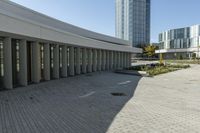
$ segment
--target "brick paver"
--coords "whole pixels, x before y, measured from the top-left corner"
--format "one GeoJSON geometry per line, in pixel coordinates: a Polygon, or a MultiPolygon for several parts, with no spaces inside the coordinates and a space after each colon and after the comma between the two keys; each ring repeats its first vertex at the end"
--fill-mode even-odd
{"type": "Polygon", "coordinates": [[[135,96],[128,102],[114,119],[107,133],[200,133],[200,66],[194,66],[190,69],[182,70],[166,74],[152,78],[143,78],[139,84],[135,93],[135,96]]]}
{"type": "Polygon", "coordinates": [[[52,81],[17,89],[10,91],[4,91],[0,92],[0,133],[106,133],[162,133],[196,133],[200,132],[200,89],[199,66],[193,66],[191,69],[183,70],[166,74],[152,78],[145,77],[143,78],[136,76],[116,74],[111,72],[101,72],[52,81]],[[123,92],[127,96],[115,97],[109,94],[113,92],[123,92]]]}
{"type": "Polygon", "coordinates": [[[47,82],[42,83],[37,85],[31,85],[27,87],[23,88],[17,88],[16,90],[0,92],[0,133],[101,133],[106,132],[109,126],[113,119],[116,115],[121,109],[124,105],[132,96],[137,84],[141,77],[136,77],[117,74],[110,72],[95,73],[84,75],[58,80],[47,82]],[[110,93],[112,92],[122,92],[126,93],[127,97],[113,97],[110,93]]]}

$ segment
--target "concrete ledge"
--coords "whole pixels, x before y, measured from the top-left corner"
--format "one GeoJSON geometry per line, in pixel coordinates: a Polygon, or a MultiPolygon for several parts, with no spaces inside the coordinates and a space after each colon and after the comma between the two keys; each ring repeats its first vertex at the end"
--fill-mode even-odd
{"type": "Polygon", "coordinates": [[[140,71],[128,70],[116,70],[115,73],[123,74],[132,75],[145,77],[149,77],[149,74],[148,73],[144,71],[140,71]]]}

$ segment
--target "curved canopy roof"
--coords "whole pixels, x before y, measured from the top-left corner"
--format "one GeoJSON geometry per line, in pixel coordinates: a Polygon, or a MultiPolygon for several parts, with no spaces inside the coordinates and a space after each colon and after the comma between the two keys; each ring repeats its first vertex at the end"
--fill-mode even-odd
{"type": "Polygon", "coordinates": [[[85,37],[98,40],[116,44],[121,45],[130,45],[130,42],[125,40],[120,39],[113,37],[105,35],[91,31],[75,26],[61,21],[48,16],[35,11],[20,5],[13,2],[6,0],[2,0],[5,1],[0,4],[0,9],[4,10],[8,12],[23,18],[26,19],[39,23],[44,24],[51,27],[68,32],[79,35],[85,37]]]}

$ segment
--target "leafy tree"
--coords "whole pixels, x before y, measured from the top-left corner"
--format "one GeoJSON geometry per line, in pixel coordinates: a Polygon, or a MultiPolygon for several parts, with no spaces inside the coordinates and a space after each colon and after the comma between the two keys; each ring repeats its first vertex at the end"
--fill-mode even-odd
{"type": "Polygon", "coordinates": [[[149,46],[145,46],[144,49],[144,54],[148,56],[149,57],[153,57],[157,54],[155,54],[155,50],[156,50],[159,48],[154,45],[147,45],[149,46]]]}

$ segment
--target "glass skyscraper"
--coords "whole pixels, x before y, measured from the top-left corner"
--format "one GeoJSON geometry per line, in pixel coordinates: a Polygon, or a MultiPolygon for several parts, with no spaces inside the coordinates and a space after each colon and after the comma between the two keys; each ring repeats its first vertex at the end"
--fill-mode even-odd
{"type": "Polygon", "coordinates": [[[142,45],[149,44],[150,42],[150,4],[151,6],[150,0],[116,0],[116,37],[126,40],[129,40],[135,48],[136,47],[142,47],[142,45]]]}

